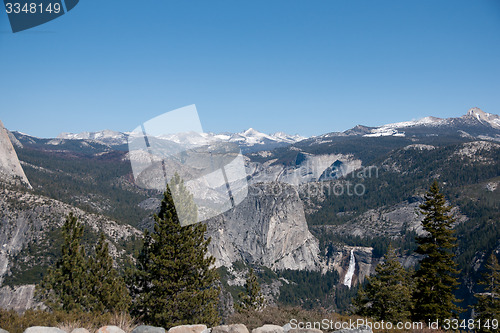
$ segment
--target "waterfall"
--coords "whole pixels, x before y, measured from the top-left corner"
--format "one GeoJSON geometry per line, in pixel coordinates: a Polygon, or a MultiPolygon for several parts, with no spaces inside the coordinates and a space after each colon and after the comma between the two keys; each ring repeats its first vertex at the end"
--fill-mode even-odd
{"type": "Polygon", "coordinates": [[[352,282],[352,278],[354,274],[355,268],[355,257],[353,251],[355,250],[351,249],[350,256],[349,266],[346,274],[344,280],[343,284],[349,287],[350,289],[352,282]]]}

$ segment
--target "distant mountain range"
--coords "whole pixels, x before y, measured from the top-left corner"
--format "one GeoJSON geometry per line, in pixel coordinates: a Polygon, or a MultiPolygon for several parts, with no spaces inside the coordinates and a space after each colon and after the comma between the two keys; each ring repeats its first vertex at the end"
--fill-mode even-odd
{"type": "MultiPolygon", "coordinates": [[[[317,139],[332,137],[345,136],[380,137],[387,136],[401,137],[447,135],[459,135],[463,137],[475,137],[500,141],[500,116],[485,112],[478,108],[472,108],[464,116],[444,119],[431,116],[416,120],[394,123],[376,127],[370,127],[362,125],[358,125],[343,132],[334,132],[310,138],[317,139]]],[[[237,133],[197,133],[193,132],[164,135],[157,138],[183,145],[195,145],[201,142],[212,141],[227,141],[238,144],[246,152],[266,150],[285,146],[299,142],[308,138],[298,135],[292,135],[282,132],[271,134],[265,134],[251,128],[245,131],[237,133]]],[[[104,130],[98,132],[62,133],[55,139],[48,142],[55,145],[59,144],[64,140],[90,140],[111,146],[126,145],[130,132],[118,132],[110,130],[104,130]]]]}
{"type": "MultiPolygon", "coordinates": [[[[237,133],[222,133],[218,134],[210,133],[198,133],[194,132],[170,134],[162,135],[155,138],[170,141],[176,144],[186,146],[196,145],[202,143],[216,141],[224,141],[238,144],[245,152],[253,151],[266,150],[284,146],[298,142],[306,138],[299,135],[290,135],[283,132],[278,132],[270,135],[262,133],[250,127],[248,130],[237,133]]],[[[75,134],[71,133],[60,133],[57,138],[49,142],[55,145],[59,144],[64,140],[90,140],[111,146],[127,145],[129,136],[135,134],[128,132],[118,132],[110,130],[105,130],[97,132],[84,132],[75,134]]]]}

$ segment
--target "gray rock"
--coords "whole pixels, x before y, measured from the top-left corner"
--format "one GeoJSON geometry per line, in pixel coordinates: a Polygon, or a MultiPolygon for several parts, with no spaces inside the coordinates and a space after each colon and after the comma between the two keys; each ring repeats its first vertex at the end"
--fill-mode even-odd
{"type": "Polygon", "coordinates": [[[9,332],[0,328],[0,333],[9,333],[9,332]]]}
{"type": "Polygon", "coordinates": [[[331,333],[373,333],[373,331],[369,328],[365,326],[361,326],[361,327],[354,329],[345,329],[337,330],[331,333]]]}
{"type": "Polygon", "coordinates": [[[123,330],[116,326],[103,326],[105,327],[101,327],[96,333],[125,333],[123,330]]]}
{"type": "Polygon", "coordinates": [[[292,328],[290,323],[285,324],[283,327],[282,327],[284,331],[284,333],[288,333],[292,328]]]}
{"type": "Polygon", "coordinates": [[[158,327],[149,326],[145,325],[142,325],[137,327],[130,333],[164,333],[166,332],[164,328],[158,327]]]}
{"type": "Polygon", "coordinates": [[[249,333],[249,332],[246,326],[242,324],[234,324],[232,325],[225,325],[217,326],[213,328],[211,333],[249,333]]]}
{"type": "MultiPolygon", "coordinates": [[[[47,256],[39,256],[35,262],[24,255],[22,250],[31,244],[51,244],[53,240],[49,230],[62,226],[68,213],[72,211],[85,226],[96,232],[101,231],[105,232],[109,239],[115,242],[119,239],[126,239],[132,237],[141,237],[142,233],[131,226],[120,225],[104,216],[95,214],[88,214],[75,207],[53,199],[14,188],[5,188],[0,188],[0,308],[22,312],[29,308],[34,308],[40,305],[33,298],[34,285],[25,285],[13,287],[7,286],[1,287],[4,276],[10,270],[16,269],[21,262],[27,263],[28,267],[21,269],[22,271],[36,265],[45,266],[50,263],[47,256]],[[20,257],[16,256],[21,253],[20,257]]],[[[110,254],[115,258],[125,255],[111,242],[110,247],[110,254]]]]}
{"type": "Polygon", "coordinates": [[[73,333],[90,333],[87,329],[83,328],[77,328],[72,331],[70,332],[73,333]]]}
{"type": "Polygon", "coordinates": [[[319,242],[309,231],[305,217],[304,207],[296,188],[290,185],[281,183],[274,183],[270,184],[256,184],[248,187],[248,196],[232,210],[207,220],[207,234],[212,240],[209,247],[209,252],[216,258],[216,266],[224,266],[229,267],[235,262],[241,260],[277,269],[312,270],[317,271],[321,269],[321,263],[319,257],[319,242]]]}
{"type": "Polygon", "coordinates": [[[283,327],[276,325],[271,325],[267,324],[252,330],[252,333],[284,333],[284,331],[283,327]]]}
{"type": "Polygon", "coordinates": [[[68,333],[58,328],[53,327],[49,327],[35,326],[36,327],[31,327],[26,329],[24,332],[25,333],[68,333]]]}
{"type": "Polygon", "coordinates": [[[201,325],[182,325],[173,327],[168,330],[168,333],[201,333],[206,330],[207,330],[207,325],[203,325],[199,324],[201,325]]]}
{"type": "MultiPolygon", "coordinates": [[[[11,309],[16,311],[21,312],[29,308],[35,307],[36,303],[34,300],[34,295],[35,285],[25,285],[19,286],[13,288],[9,286],[5,286],[0,289],[0,308],[11,309]]],[[[1,258],[0,262],[2,262],[1,258]]]]}
{"type": "Polygon", "coordinates": [[[11,142],[7,131],[4,127],[2,122],[0,120],[0,179],[10,182],[20,182],[25,185],[29,188],[32,188],[28,180],[20,163],[16,152],[11,142]]]}
{"type": "Polygon", "coordinates": [[[318,329],[312,329],[314,328],[305,329],[307,328],[302,329],[296,328],[298,329],[293,329],[289,330],[289,333],[323,333],[322,331],[318,329]]]}

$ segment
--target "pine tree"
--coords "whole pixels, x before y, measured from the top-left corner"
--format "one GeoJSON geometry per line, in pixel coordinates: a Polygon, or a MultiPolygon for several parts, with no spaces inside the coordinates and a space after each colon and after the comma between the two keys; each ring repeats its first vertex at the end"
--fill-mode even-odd
{"type": "MultiPolygon", "coordinates": [[[[179,175],[175,173],[170,183],[171,185],[171,197],[175,206],[175,211],[180,225],[183,226],[190,225],[198,222],[198,210],[192,195],[185,186],[179,175]]],[[[165,214],[168,210],[169,203],[164,200],[161,204],[159,216],[160,220],[161,219],[165,218],[165,214]]]]}
{"type": "Polygon", "coordinates": [[[192,196],[188,192],[180,178],[176,175],[172,180],[165,193],[159,214],[154,216],[155,223],[154,230],[151,234],[146,232],[142,251],[137,261],[136,268],[131,280],[133,284],[130,288],[133,295],[133,314],[139,316],[147,323],[168,328],[177,325],[197,323],[203,323],[209,326],[217,325],[219,321],[217,310],[219,291],[217,284],[218,274],[213,266],[215,259],[207,253],[210,239],[204,239],[206,225],[200,223],[196,224],[197,216],[192,196]],[[185,217],[190,215],[190,220],[185,220],[181,227],[174,203],[171,190],[176,193],[175,203],[183,207],[185,217]]]}
{"type": "Polygon", "coordinates": [[[435,180],[425,196],[425,202],[420,207],[424,216],[422,224],[426,234],[416,239],[418,244],[417,253],[424,256],[420,262],[420,266],[415,274],[416,286],[413,297],[415,302],[414,319],[426,321],[431,320],[441,322],[445,319],[454,318],[461,312],[459,307],[454,304],[458,302],[454,295],[454,291],[457,287],[458,283],[456,276],[459,272],[456,268],[457,264],[453,261],[455,256],[451,249],[457,246],[452,225],[455,221],[449,214],[451,208],[446,205],[444,195],[440,193],[438,184],[435,180]]]}
{"type": "Polygon", "coordinates": [[[250,268],[246,281],[245,286],[245,291],[239,294],[240,301],[237,305],[237,311],[247,310],[251,310],[258,311],[262,310],[265,306],[265,299],[261,292],[260,284],[259,283],[257,277],[254,272],[253,268],[250,268]]]}
{"type": "Polygon", "coordinates": [[[478,283],[481,285],[485,285],[484,293],[476,294],[476,298],[478,298],[478,302],[474,309],[478,312],[477,319],[481,320],[482,325],[478,332],[491,333],[499,331],[493,328],[492,320],[496,319],[500,323],[500,265],[496,256],[493,252],[488,260],[486,267],[487,271],[483,275],[483,280],[478,283]]]}
{"type": "Polygon", "coordinates": [[[92,310],[100,313],[107,312],[127,312],[131,301],[124,280],[113,266],[113,261],[109,253],[108,244],[103,233],[101,233],[99,240],[95,249],[95,257],[90,259],[89,267],[90,293],[96,297],[96,301],[91,306],[92,310]]]}
{"type": "Polygon", "coordinates": [[[383,262],[377,265],[376,269],[376,274],[368,278],[368,280],[364,288],[359,289],[357,297],[354,301],[355,311],[356,314],[372,318],[376,320],[382,320],[395,323],[406,320],[410,318],[412,305],[412,285],[410,275],[397,260],[395,252],[391,244],[383,262]]]}
{"type": "Polygon", "coordinates": [[[83,226],[79,224],[73,213],[69,213],[63,226],[62,230],[64,241],[62,248],[62,257],[56,262],[55,267],[50,268],[40,284],[37,287],[36,295],[48,308],[69,311],[77,310],[86,312],[95,301],[93,295],[89,292],[88,269],[88,263],[85,258],[85,252],[81,242],[83,234],[83,226]]]}

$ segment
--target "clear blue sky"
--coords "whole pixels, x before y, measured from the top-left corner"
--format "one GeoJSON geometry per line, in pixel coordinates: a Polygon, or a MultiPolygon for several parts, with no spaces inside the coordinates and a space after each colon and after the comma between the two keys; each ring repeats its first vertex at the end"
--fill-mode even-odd
{"type": "Polygon", "coordinates": [[[155,116],[179,107],[196,103],[205,132],[239,131],[252,127],[264,132],[284,131],[308,136],[347,129],[359,124],[375,126],[390,122],[410,120],[430,115],[440,117],[461,116],[471,107],[477,106],[490,113],[500,114],[500,0],[465,1],[459,0],[442,1],[402,0],[386,1],[234,0],[159,0],[123,1],[83,0],[69,13],[49,23],[24,32],[11,34],[5,11],[0,13],[0,118],[7,128],[42,137],[53,137],[63,131],[75,132],[108,129],[127,131],[155,116]]]}

